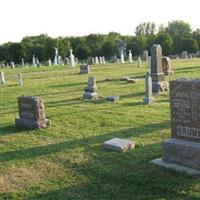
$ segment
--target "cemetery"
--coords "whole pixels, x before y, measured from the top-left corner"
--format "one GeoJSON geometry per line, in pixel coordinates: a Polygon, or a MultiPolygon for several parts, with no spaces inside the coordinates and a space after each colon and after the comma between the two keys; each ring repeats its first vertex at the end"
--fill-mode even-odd
{"type": "Polygon", "coordinates": [[[195,0],[188,2],[182,2],[177,0],[159,1],[104,0],[100,1],[90,0],[76,0],[72,1],[60,0],[43,1],[39,0],[7,0],[1,1],[0,66],[0,200],[200,200],[200,41],[199,2],[195,0]]]}
{"type": "MultiPolygon", "coordinates": [[[[90,65],[89,74],[84,71],[89,66],[82,64],[70,67],[62,66],[18,68],[3,68],[1,78],[2,84],[0,88],[1,96],[0,159],[1,163],[0,170],[1,177],[0,182],[1,199],[151,199],[198,199],[200,186],[199,181],[199,123],[198,104],[200,83],[198,79],[200,66],[200,58],[171,60],[170,64],[174,75],[164,75],[162,71],[162,52],[159,46],[153,46],[151,64],[156,69],[150,69],[147,61],[142,61],[142,66],[138,68],[138,59],[133,59],[131,63],[129,58],[121,63],[110,63],[94,65],[90,65]],[[154,83],[161,84],[155,80],[159,80],[169,83],[169,90],[156,91],[152,93],[154,83]],[[123,80],[128,78],[139,80],[132,85],[123,80]],[[19,73],[23,80],[23,85],[19,84],[19,73]],[[107,77],[112,77],[109,81],[105,81],[107,77]],[[162,78],[156,79],[156,77],[161,74],[162,78]],[[190,116],[190,106],[193,111],[190,116]],[[181,79],[185,77],[189,79],[181,79]]],[[[71,66],[75,64],[71,61],[71,66]]]]}

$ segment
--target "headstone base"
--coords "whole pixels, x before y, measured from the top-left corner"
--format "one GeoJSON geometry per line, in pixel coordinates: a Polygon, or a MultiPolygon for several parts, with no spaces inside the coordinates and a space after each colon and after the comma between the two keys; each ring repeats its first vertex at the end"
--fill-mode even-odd
{"type": "Polygon", "coordinates": [[[119,100],[119,96],[107,96],[106,99],[108,101],[115,102],[119,100]]]}
{"type": "Polygon", "coordinates": [[[96,92],[92,93],[89,92],[85,92],[83,96],[84,99],[91,99],[89,100],[97,99],[98,98],[98,94],[96,92]]]}
{"type": "Polygon", "coordinates": [[[149,162],[151,163],[165,168],[176,172],[183,173],[189,176],[196,177],[200,177],[200,170],[193,169],[191,168],[176,164],[169,163],[164,161],[163,160],[162,158],[159,158],[155,159],[149,162]]]}
{"type": "Polygon", "coordinates": [[[30,120],[21,118],[16,118],[15,121],[16,126],[18,127],[27,128],[34,129],[38,129],[47,128],[51,126],[51,121],[48,119],[37,121],[30,120]]]}
{"type": "Polygon", "coordinates": [[[103,143],[103,149],[108,150],[119,152],[124,152],[130,149],[136,148],[135,147],[135,143],[132,141],[124,139],[117,138],[113,138],[113,139],[107,141],[103,143]]]}
{"type": "Polygon", "coordinates": [[[153,92],[157,93],[167,91],[169,90],[169,82],[167,81],[163,81],[161,82],[152,82],[152,85],[153,89],[152,87],[153,92]]]}
{"type": "Polygon", "coordinates": [[[166,140],[163,144],[163,161],[171,163],[178,164],[195,169],[200,170],[200,143],[189,141],[178,139],[177,139],[174,138],[166,140]]]}
{"type": "Polygon", "coordinates": [[[149,104],[147,105],[154,103],[155,100],[154,97],[149,97],[151,98],[145,97],[143,100],[144,105],[145,104],[149,104]]]}

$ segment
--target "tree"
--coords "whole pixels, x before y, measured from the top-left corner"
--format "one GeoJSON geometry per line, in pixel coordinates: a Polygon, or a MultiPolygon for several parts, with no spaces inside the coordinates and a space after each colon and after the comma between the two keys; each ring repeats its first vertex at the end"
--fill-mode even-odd
{"type": "Polygon", "coordinates": [[[104,56],[105,54],[107,58],[108,58],[116,54],[117,55],[119,55],[120,54],[118,46],[116,42],[112,40],[108,40],[108,41],[104,43],[101,50],[103,53],[104,56]]]}
{"type": "Polygon", "coordinates": [[[186,38],[188,39],[183,39],[182,42],[182,50],[184,51],[188,51],[188,53],[195,53],[198,49],[198,44],[196,40],[191,38],[186,38]]]}
{"type": "Polygon", "coordinates": [[[160,32],[157,36],[155,40],[156,43],[161,45],[162,49],[163,55],[168,55],[172,52],[173,48],[173,42],[172,38],[169,34],[164,32],[160,32]]]}
{"type": "Polygon", "coordinates": [[[168,23],[168,26],[167,26],[165,31],[172,37],[173,43],[173,52],[176,53],[180,53],[184,50],[182,48],[181,41],[185,38],[190,38],[191,36],[191,28],[189,24],[190,23],[185,22],[180,20],[181,21],[173,21],[168,23]]]}
{"type": "Polygon", "coordinates": [[[16,63],[20,63],[22,58],[24,58],[25,53],[23,45],[20,43],[11,43],[8,48],[9,60],[10,61],[14,61],[16,63]]]}

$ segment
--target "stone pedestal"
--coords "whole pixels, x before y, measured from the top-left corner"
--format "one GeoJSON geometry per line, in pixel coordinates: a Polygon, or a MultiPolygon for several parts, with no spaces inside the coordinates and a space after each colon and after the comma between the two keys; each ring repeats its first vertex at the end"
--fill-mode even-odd
{"type": "Polygon", "coordinates": [[[163,155],[162,159],[157,159],[152,162],[154,163],[178,171],[182,171],[190,175],[200,175],[200,114],[199,116],[200,108],[200,79],[186,80],[188,79],[179,79],[181,80],[170,81],[170,89],[171,111],[171,130],[172,138],[167,140],[163,144],[163,155]]]}
{"type": "Polygon", "coordinates": [[[85,99],[93,99],[91,100],[96,99],[98,98],[97,89],[96,82],[96,78],[94,76],[90,76],[92,77],[89,77],[87,87],[86,86],[84,90],[85,90],[83,97],[85,99]]]}
{"type": "Polygon", "coordinates": [[[86,64],[85,65],[81,65],[80,68],[80,74],[86,74],[90,73],[90,66],[86,64]]]}
{"type": "Polygon", "coordinates": [[[51,125],[51,121],[45,118],[44,107],[43,100],[39,97],[32,97],[34,96],[27,97],[23,96],[18,98],[19,113],[19,117],[16,118],[15,121],[17,127],[22,127],[32,129],[37,129],[46,128],[50,126],[51,125]]]}

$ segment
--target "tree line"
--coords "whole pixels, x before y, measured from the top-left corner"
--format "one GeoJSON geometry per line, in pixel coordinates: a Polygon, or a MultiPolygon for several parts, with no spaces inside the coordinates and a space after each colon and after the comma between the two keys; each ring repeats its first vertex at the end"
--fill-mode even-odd
{"type": "Polygon", "coordinates": [[[42,34],[38,36],[29,36],[25,37],[18,43],[14,42],[10,42],[0,45],[0,61],[8,62],[13,61],[16,63],[20,63],[22,58],[24,58],[25,62],[31,62],[33,54],[41,61],[46,61],[54,58],[54,47],[58,47],[59,55],[63,58],[69,55],[69,50],[73,48],[73,54],[80,59],[85,59],[90,56],[104,56],[108,59],[114,55],[120,56],[120,47],[125,46],[127,54],[129,49],[132,50],[133,55],[141,55],[144,50],[150,51],[151,46],[156,43],[161,45],[163,50],[163,55],[179,54],[183,51],[187,51],[189,53],[195,53],[200,48],[200,29],[192,30],[190,24],[181,20],[179,21],[170,21],[167,26],[161,25],[157,28],[154,23],[150,22],[140,23],[135,30],[135,34],[126,36],[116,32],[111,32],[108,34],[91,34],[87,36],[69,37],[63,37],[53,38],[45,34],[42,34]]]}

